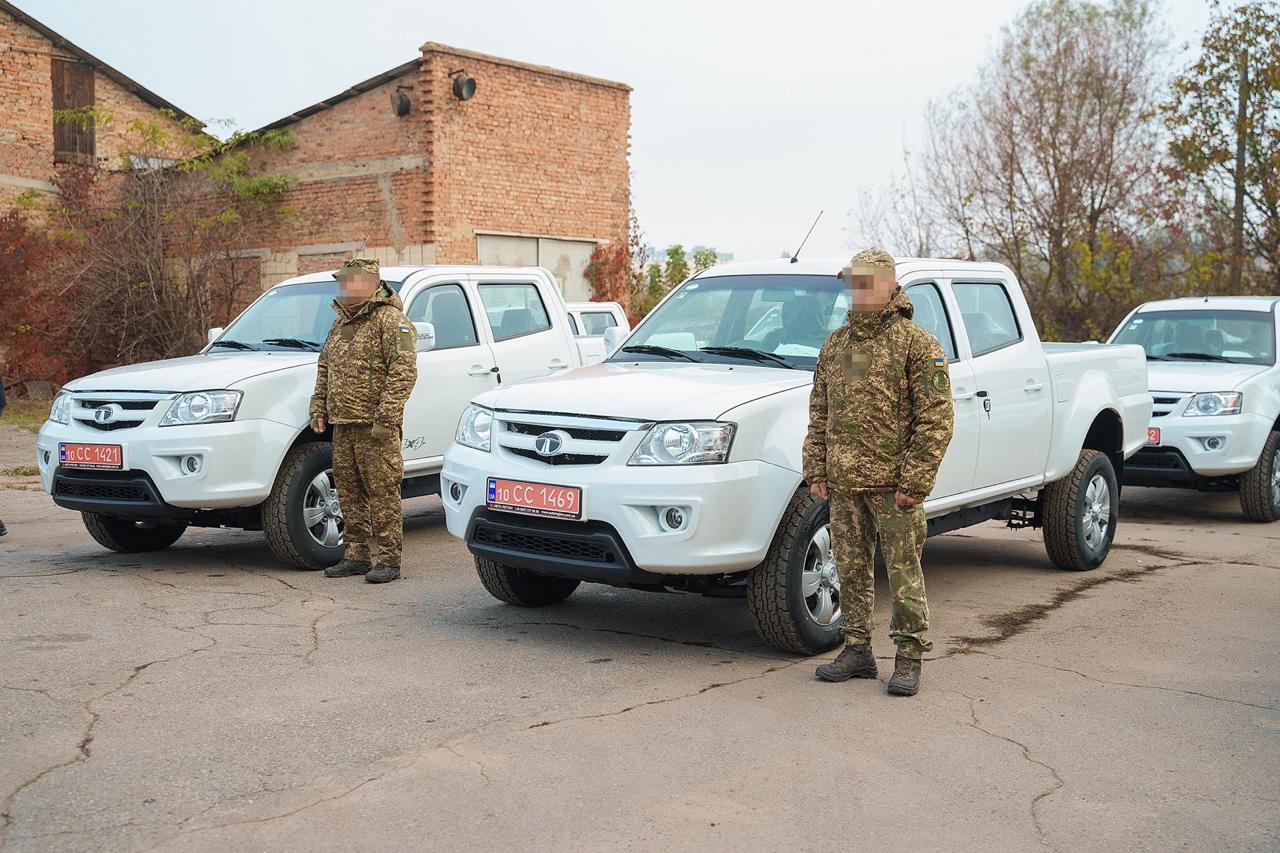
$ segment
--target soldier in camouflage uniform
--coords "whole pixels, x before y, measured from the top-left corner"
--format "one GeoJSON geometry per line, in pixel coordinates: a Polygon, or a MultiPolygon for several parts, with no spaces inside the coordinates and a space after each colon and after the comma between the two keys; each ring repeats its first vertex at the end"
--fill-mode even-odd
{"type": "Polygon", "coordinates": [[[875,545],[879,539],[893,598],[890,636],[898,646],[894,676],[887,682],[890,694],[913,695],[918,691],[922,655],[933,647],[927,638],[928,612],[920,558],[928,529],[922,503],[933,488],[936,474],[953,432],[953,406],[945,356],[936,339],[912,322],[913,306],[897,283],[894,258],[879,249],[859,252],[839,275],[852,286],[852,303],[845,325],[832,333],[820,351],[810,402],[810,421],[803,451],[803,474],[815,497],[829,501],[832,539],[840,580],[841,628],[847,644],[835,660],[816,669],[817,677],[829,681],[876,677],[876,664],[871,649],[875,545]]]}
{"type": "Polygon", "coordinates": [[[401,435],[404,407],[416,380],[416,332],[405,315],[399,297],[381,280],[378,260],[357,258],[348,260],[337,274],[341,296],[333,303],[337,314],[319,357],[316,384],[310,406],[311,428],[321,434],[329,424],[333,427],[333,472],[343,511],[346,548],[344,560],[324,570],[327,578],[361,575],[370,583],[383,583],[400,578],[403,526],[400,490],[403,473],[401,435]],[[371,546],[377,541],[376,566],[372,561],[371,546]]]}

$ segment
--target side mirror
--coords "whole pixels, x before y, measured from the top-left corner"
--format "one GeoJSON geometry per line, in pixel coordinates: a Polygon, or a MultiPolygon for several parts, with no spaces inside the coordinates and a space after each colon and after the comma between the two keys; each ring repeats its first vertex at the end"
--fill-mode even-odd
{"type": "Polygon", "coordinates": [[[628,337],[629,332],[618,326],[613,326],[606,329],[604,333],[604,339],[607,355],[611,355],[622,343],[628,337]]]}
{"type": "Polygon", "coordinates": [[[214,327],[207,330],[207,343],[211,344],[224,332],[224,327],[214,327]]]}
{"type": "Polygon", "coordinates": [[[434,348],[435,344],[436,336],[433,324],[428,322],[415,322],[413,325],[416,331],[416,351],[420,353],[429,351],[434,348]]]}

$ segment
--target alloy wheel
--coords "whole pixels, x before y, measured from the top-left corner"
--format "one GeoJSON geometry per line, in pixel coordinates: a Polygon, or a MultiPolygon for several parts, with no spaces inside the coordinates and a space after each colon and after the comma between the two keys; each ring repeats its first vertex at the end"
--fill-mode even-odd
{"type": "Polygon", "coordinates": [[[343,542],[343,519],[341,507],[331,468],[320,473],[307,485],[303,500],[303,522],[314,541],[323,547],[330,548],[341,546],[343,542]]]}
{"type": "Polygon", "coordinates": [[[840,597],[840,582],[833,553],[830,525],[826,524],[815,531],[806,552],[804,567],[801,574],[802,591],[810,617],[819,625],[825,627],[837,622],[841,617],[840,597]]]}
{"type": "Polygon", "coordinates": [[[1087,544],[1095,552],[1099,551],[1106,543],[1111,520],[1111,493],[1106,479],[1100,474],[1095,474],[1090,480],[1085,492],[1081,516],[1082,533],[1087,544]]]}

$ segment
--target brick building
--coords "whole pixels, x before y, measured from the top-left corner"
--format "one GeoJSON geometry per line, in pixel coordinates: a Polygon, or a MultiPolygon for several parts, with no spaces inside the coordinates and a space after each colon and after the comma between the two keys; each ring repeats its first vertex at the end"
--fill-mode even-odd
{"type": "MultiPolygon", "coordinates": [[[[597,243],[626,239],[629,213],[629,86],[427,42],[415,59],[266,126],[287,130],[295,145],[259,154],[261,168],[293,179],[283,203],[292,213],[261,225],[240,253],[250,263],[256,258],[263,287],[297,274],[334,267],[357,252],[391,263],[471,263],[545,266],[554,273],[571,299],[589,298],[582,270],[597,243]],[[455,80],[474,80],[473,97],[457,97],[455,80]]],[[[51,179],[61,163],[118,163],[121,127],[162,107],[186,118],[186,113],[88,54],[7,2],[0,0],[0,211],[24,191],[55,192],[51,179]],[[53,110],[83,105],[108,109],[116,121],[84,130],[53,127],[53,110]]]]}
{"type": "Polygon", "coordinates": [[[626,238],[629,212],[629,87],[622,84],[429,43],[415,59],[267,126],[289,131],[294,147],[264,155],[263,168],[292,176],[294,183],[283,203],[299,212],[263,233],[260,246],[245,248],[261,257],[264,287],[291,275],[333,267],[357,251],[389,263],[471,263],[545,266],[554,273],[571,299],[590,296],[582,272],[596,243],[626,238]],[[461,76],[475,81],[474,96],[464,100],[454,93],[454,81],[461,76]]]}
{"type": "Polygon", "coordinates": [[[65,165],[100,165],[110,169],[119,164],[125,129],[131,120],[151,118],[159,108],[171,111],[178,118],[189,118],[185,112],[52,31],[5,0],[0,0],[0,212],[25,193],[55,194],[54,175],[65,165]],[[54,110],[93,107],[111,116],[110,123],[91,123],[84,127],[54,122],[54,110]]]}

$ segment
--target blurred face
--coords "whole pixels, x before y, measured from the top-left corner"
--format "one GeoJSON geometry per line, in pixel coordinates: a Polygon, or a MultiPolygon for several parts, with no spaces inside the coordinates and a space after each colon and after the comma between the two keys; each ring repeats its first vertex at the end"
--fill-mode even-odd
{"type": "Polygon", "coordinates": [[[339,279],[339,299],[346,304],[357,304],[369,298],[377,289],[379,282],[379,276],[365,272],[348,273],[348,274],[339,279]]]}
{"type": "Polygon", "coordinates": [[[867,265],[850,265],[841,270],[840,277],[851,286],[851,308],[859,312],[873,312],[883,307],[892,296],[897,286],[895,273],[882,267],[867,265]]]}

